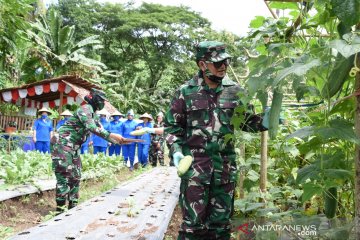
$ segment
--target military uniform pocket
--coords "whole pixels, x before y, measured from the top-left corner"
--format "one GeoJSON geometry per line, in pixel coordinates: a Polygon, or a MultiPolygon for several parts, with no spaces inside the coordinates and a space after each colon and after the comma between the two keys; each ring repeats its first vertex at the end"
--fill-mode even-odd
{"type": "Polygon", "coordinates": [[[209,124],[209,104],[207,100],[205,99],[200,99],[198,100],[192,100],[190,106],[188,106],[187,113],[187,125],[192,127],[197,126],[205,126],[209,124]]]}
{"type": "Polygon", "coordinates": [[[235,101],[226,101],[224,102],[220,102],[220,106],[219,119],[222,124],[226,124],[227,125],[231,123],[231,119],[234,113],[234,109],[236,108],[237,104],[237,102],[235,101]]]}

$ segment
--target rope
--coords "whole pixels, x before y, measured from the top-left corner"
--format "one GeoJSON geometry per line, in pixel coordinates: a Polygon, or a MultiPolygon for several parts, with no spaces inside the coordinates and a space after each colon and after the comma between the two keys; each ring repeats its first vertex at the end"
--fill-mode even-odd
{"type": "Polygon", "coordinates": [[[354,63],[354,68],[353,66],[349,73],[350,77],[355,77],[357,72],[360,72],[360,69],[357,65],[357,57],[358,53],[355,54],[354,63]]]}

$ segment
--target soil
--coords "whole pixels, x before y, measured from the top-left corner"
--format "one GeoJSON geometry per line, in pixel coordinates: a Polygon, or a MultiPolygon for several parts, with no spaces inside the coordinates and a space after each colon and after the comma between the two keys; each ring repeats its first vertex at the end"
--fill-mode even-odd
{"type": "Polygon", "coordinates": [[[179,228],[182,222],[182,214],[181,209],[179,205],[178,204],[174,210],[174,211],[164,238],[166,240],[173,240],[177,239],[179,228]]]}

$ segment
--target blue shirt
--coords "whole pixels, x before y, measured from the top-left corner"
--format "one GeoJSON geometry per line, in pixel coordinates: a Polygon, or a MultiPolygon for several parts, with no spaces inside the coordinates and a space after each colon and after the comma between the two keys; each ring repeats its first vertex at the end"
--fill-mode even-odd
{"type": "Polygon", "coordinates": [[[116,121],[114,120],[110,122],[109,132],[110,131],[112,133],[116,133],[121,135],[123,130],[122,131],[123,126],[123,122],[119,121],[116,121]]]}
{"type": "Polygon", "coordinates": [[[53,127],[52,120],[51,120],[47,118],[44,120],[40,118],[41,119],[37,119],[34,123],[33,130],[37,131],[36,132],[36,141],[43,141],[50,142],[50,132],[53,131],[53,127]]]}
{"type": "Polygon", "coordinates": [[[123,122],[123,128],[122,133],[121,135],[125,138],[130,138],[134,139],[137,137],[135,136],[129,135],[131,134],[129,133],[135,130],[137,125],[136,121],[132,120],[127,120],[123,122]]]}
{"type": "Polygon", "coordinates": [[[56,131],[57,130],[65,123],[68,118],[65,118],[61,120],[57,123],[56,127],[56,131]]]}
{"type": "MultiPolygon", "coordinates": [[[[137,137],[140,139],[144,140],[146,141],[139,144],[150,144],[151,142],[151,135],[149,133],[145,133],[147,134],[144,134],[140,136],[137,137]]],[[[153,128],[153,126],[151,122],[147,122],[146,125],[143,121],[143,123],[139,123],[137,126],[137,127],[139,126],[143,128],[145,127],[152,128],[153,128]]]]}
{"type": "MultiPolygon", "coordinates": [[[[101,137],[93,134],[92,136],[93,146],[103,147],[107,147],[108,145],[108,141],[101,137]]],[[[100,122],[103,127],[105,130],[109,130],[110,123],[109,122],[105,120],[101,120],[100,122]]]]}

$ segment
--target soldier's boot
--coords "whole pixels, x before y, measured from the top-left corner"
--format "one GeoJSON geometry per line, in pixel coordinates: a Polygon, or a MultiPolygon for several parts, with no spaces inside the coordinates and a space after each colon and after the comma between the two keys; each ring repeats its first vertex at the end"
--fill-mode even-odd
{"type": "Polygon", "coordinates": [[[164,161],[164,157],[162,152],[159,152],[158,159],[161,166],[165,166],[164,161]]]}
{"type": "Polygon", "coordinates": [[[77,201],[69,201],[68,209],[70,209],[76,207],[78,203],[77,201]]]}
{"type": "Polygon", "coordinates": [[[67,200],[58,200],[56,201],[57,205],[56,210],[56,215],[58,215],[65,211],[66,205],[65,207],[66,201],[67,200]]]}
{"type": "Polygon", "coordinates": [[[153,155],[152,157],[151,155],[151,159],[150,157],[149,161],[151,165],[151,166],[156,167],[157,165],[156,160],[153,155]]]}

